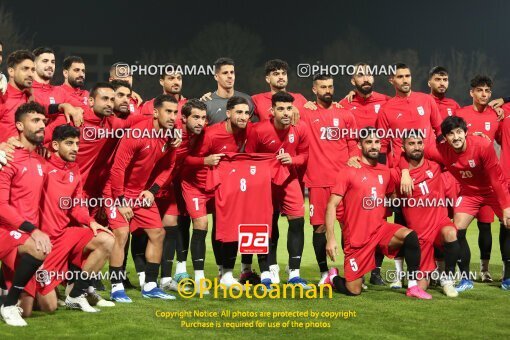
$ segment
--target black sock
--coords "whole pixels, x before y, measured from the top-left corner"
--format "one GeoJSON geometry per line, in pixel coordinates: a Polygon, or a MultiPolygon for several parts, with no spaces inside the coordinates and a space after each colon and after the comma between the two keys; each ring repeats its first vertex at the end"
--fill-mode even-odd
{"type": "Polygon", "coordinates": [[[145,233],[134,233],[131,238],[131,253],[136,271],[137,273],[145,271],[145,266],[146,262],[145,253],[148,241],[148,235],[145,233]]]}
{"type": "Polygon", "coordinates": [[[272,224],[272,229],[270,243],[270,250],[268,259],[269,263],[269,265],[276,265],[277,263],[277,253],[279,234],[279,228],[278,223],[280,215],[280,211],[276,211],[273,213],[272,224]]]}
{"type": "Polygon", "coordinates": [[[403,244],[404,249],[405,247],[405,260],[407,267],[409,275],[410,280],[417,280],[417,274],[419,269],[421,257],[420,247],[418,237],[415,231],[411,231],[405,238],[403,244]]]}
{"type": "Polygon", "coordinates": [[[267,271],[269,271],[268,254],[258,254],[257,257],[260,270],[261,273],[267,271]]]}
{"type": "Polygon", "coordinates": [[[374,275],[380,275],[381,271],[381,267],[384,259],[384,255],[378,251],[377,252],[376,250],[375,255],[376,268],[372,270],[371,274],[374,275]]]}
{"type": "Polygon", "coordinates": [[[244,264],[252,265],[253,261],[253,254],[242,254],[241,257],[241,263],[244,264]]]}
{"type": "Polygon", "coordinates": [[[339,276],[335,276],[332,281],[333,287],[339,292],[348,296],[356,296],[360,294],[354,294],[349,291],[346,286],[346,282],[345,278],[339,276]]]}
{"type": "Polygon", "coordinates": [[[297,219],[289,220],[289,226],[287,238],[287,248],[289,255],[289,269],[291,270],[300,268],[302,253],[303,255],[304,243],[304,218],[302,217],[297,219]]]}
{"type": "Polygon", "coordinates": [[[208,231],[204,230],[194,229],[192,234],[190,247],[192,259],[193,266],[194,270],[204,270],[205,254],[206,252],[205,239],[208,231]]]}
{"type": "Polygon", "coordinates": [[[190,220],[189,216],[178,216],[178,229],[177,242],[176,247],[177,261],[182,262],[186,261],[187,259],[190,240],[190,220]]]}
{"type": "Polygon", "coordinates": [[[74,283],[73,287],[70,293],[69,294],[70,297],[74,298],[78,297],[83,294],[86,293],[88,288],[91,284],[90,280],[83,279],[89,275],[86,273],[81,272],[77,274],[78,277],[74,283]]]}
{"type": "Polygon", "coordinates": [[[492,247],[492,241],[491,224],[487,223],[479,222],[478,220],[477,225],[479,230],[478,243],[480,251],[480,260],[490,260],[491,251],[492,247]]]}
{"type": "Polygon", "coordinates": [[[3,274],[3,270],[0,269],[0,289],[7,290],[6,284],[5,283],[5,279],[3,274]]]}
{"type": "Polygon", "coordinates": [[[407,223],[405,219],[401,208],[395,208],[394,211],[394,222],[395,224],[399,224],[403,226],[407,226],[407,223]]]}
{"type": "Polygon", "coordinates": [[[124,260],[122,266],[123,271],[125,272],[126,270],[127,262],[129,251],[130,240],[131,236],[129,232],[128,237],[125,245],[124,252],[124,260]]]}
{"type": "Polygon", "coordinates": [[[434,247],[434,257],[437,261],[444,260],[445,256],[444,251],[436,247],[434,247]]]}
{"type": "Polygon", "coordinates": [[[159,269],[160,264],[159,263],[155,263],[147,262],[145,272],[145,278],[146,276],[145,282],[148,283],[153,282],[157,282],[157,280],[159,269]]]}
{"type": "Polygon", "coordinates": [[[214,222],[213,224],[213,231],[211,235],[211,241],[216,263],[218,266],[222,265],[222,245],[221,241],[216,240],[216,227],[214,222]]]}
{"type": "Polygon", "coordinates": [[[469,278],[469,271],[471,256],[469,245],[467,241],[466,236],[467,229],[462,230],[458,230],[457,235],[458,240],[460,248],[458,264],[461,274],[461,278],[469,278]]]}
{"type": "Polygon", "coordinates": [[[109,275],[112,286],[114,284],[122,283],[122,277],[123,271],[122,267],[116,267],[110,266],[109,269],[109,275]]]}
{"type": "Polygon", "coordinates": [[[164,228],[166,233],[163,244],[163,248],[161,264],[161,277],[172,277],[172,270],[177,243],[177,238],[178,230],[177,226],[165,226],[164,228]]]}
{"type": "Polygon", "coordinates": [[[316,233],[315,230],[316,229],[314,226],[313,239],[314,240],[312,240],[316,258],[319,268],[320,272],[324,272],[328,271],[327,257],[326,252],[326,245],[327,241],[325,233],[316,233]]]}
{"type": "Polygon", "coordinates": [[[236,260],[238,248],[238,242],[221,242],[222,248],[222,255],[223,263],[222,261],[223,269],[226,270],[231,270],[234,268],[236,260]]]}
{"type": "Polygon", "coordinates": [[[455,272],[455,266],[458,260],[460,253],[460,247],[459,242],[456,240],[452,242],[445,242],[443,246],[444,248],[445,273],[447,276],[448,280],[453,280],[455,272]]]}
{"type": "Polygon", "coordinates": [[[501,251],[504,268],[503,280],[510,278],[510,232],[502,223],[500,226],[500,249],[501,251]]]}
{"type": "Polygon", "coordinates": [[[42,265],[43,261],[35,258],[29,254],[22,254],[19,258],[17,267],[15,269],[12,285],[8,292],[3,304],[5,306],[11,306],[16,305],[19,299],[20,295],[23,291],[25,286],[35,274],[38,268],[42,265]]]}

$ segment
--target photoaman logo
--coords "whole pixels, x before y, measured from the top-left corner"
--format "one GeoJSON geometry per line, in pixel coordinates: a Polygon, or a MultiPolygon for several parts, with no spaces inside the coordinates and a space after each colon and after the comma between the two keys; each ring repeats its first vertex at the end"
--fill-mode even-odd
{"type": "Polygon", "coordinates": [[[266,224],[240,224],[238,234],[239,252],[242,254],[269,254],[269,226],[266,224]]]}

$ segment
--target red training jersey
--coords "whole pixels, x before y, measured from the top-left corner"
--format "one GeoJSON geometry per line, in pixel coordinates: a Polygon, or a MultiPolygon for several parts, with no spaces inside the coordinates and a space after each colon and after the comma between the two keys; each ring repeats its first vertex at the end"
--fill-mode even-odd
{"type": "Polygon", "coordinates": [[[365,98],[356,93],[350,103],[345,98],[340,101],[340,105],[341,105],[346,109],[350,110],[354,117],[358,128],[359,129],[365,128],[370,126],[375,127],[377,118],[379,113],[381,109],[390,98],[383,94],[373,91],[369,97],[365,98]]]}
{"type": "Polygon", "coordinates": [[[456,110],[460,109],[460,105],[454,100],[450,98],[445,97],[441,98],[437,97],[432,94],[429,95],[434,99],[439,110],[440,115],[441,117],[441,121],[442,121],[449,116],[451,116],[455,114],[456,110]]]}
{"type": "Polygon", "coordinates": [[[499,125],[497,114],[491,107],[487,106],[483,112],[476,111],[473,105],[468,105],[456,111],[454,115],[461,117],[466,121],[468,129],[468,134],[472,134],[476,132],[480,132],[486,135],[493,141],[494,141],[497,129],[498,129],[499,125]]]}
{"type": "Polygon", "coordinates": [[[31,97],[29,89],[22,91],[8,83],[6,92],[0,98],[0,142],[5,142],[11,137],[15,137],[19,135],[19,133],[15,125],[15,113],[18,107],[25,103],[29,101],[31,97]]]}

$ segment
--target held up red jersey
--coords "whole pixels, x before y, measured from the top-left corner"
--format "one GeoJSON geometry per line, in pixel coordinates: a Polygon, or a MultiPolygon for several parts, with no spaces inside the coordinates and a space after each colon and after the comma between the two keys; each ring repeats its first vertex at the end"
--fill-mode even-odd
{"type": "Polygon", "coordinates": [[[0,173],[0,228],[4,228],[14,230],[18,229],[23,222],[27,221],[39,227],[39,204],[41,197],[44,181],[47,174],[47,168],[45,160],[34,151],[29,151],[25,149],[16,149],[14,153],[14,160],[10,163],[10,167],[4,167],[0,173]]]}
{"type": "Polygon", "coordinates": [[[89,215],[87,207],[81,203],[73,205],[83,198],[82,182],[79,167],[75,162],[67,162],[53,154],[47,162],[47,177],[44,186],[41,203],[41,218],[40,229],[49,235],[50,239],[56,239],[64,233],[65,228],[70,226],[89,225],[92,219],[89,215]]]}
{"type": "Polygon", "coordinates": [[[246,129],[234,134],[227,132],[227,122],[225,121],[208,127],[204,131],[200,139],[185,161],[185,167],[182,172],[183,180],[192,185],[199,188],[205,188],[207,173],[209,166],[204,165],[204,158],[212,154],[218,154],[228,152],[242,152],[246,142],[247,130],[251,128],[250,123],[246,129]]]}
{"type": "MultiPolygon", "coordinates": [[[[254,95],[251,97],[254,105],[254,114],[258,116],[260,122],[270,119],[273,115],[271,111],[272,105],[272,92],[265,92],[254,95]]],[[[298,93],[293,93],[289,92],[294,98],[293,104],[301,113],[301,111],[308,100],[304,96],[298,93]]]]}
{"type": "Polygon", "coordinates": [[[450,116],[454,115],[457,110],[460,109],[460,105],[454,100],[452,98],[442,97],[444,98],[439,98],[431,94],[430,95],[434,100],[435,101],[440,113],[441,119],[442,120],[443,120],[449,116],[450,116]]]}
{"type": "Polygon", "coordinates": [[[337,173],[345,166],[350,157],[358,155],[359,151],[355,137],[355,134],[347,134],[347,139],[341,134],[350,131],[357,131],[357,126],[354,117],[348,110],[337,108],[332,106],[328,109],[319,107],[314,111],[305,109],[302,111],[301,118],[308,128],[309,146],[309,154],[306,172],[304,177],[304,181],[307,187],[328,187],[334,185],[337,173]]]}
{"type": "Polygon", "coordinates": [[[378,229],[385,221],[384,217],[387,209],[381,204],[377,204],[377,200],[382,201],[387,194],[394,192],[394,184],[390,177],[390,170],[385,165],[379,164],[371,166],[361,162],[362,167],[360,169],[352,168],[346,168],[341,173],[337,174],[336,183],[332,188],[331,193],[338,195],[343,197],[344,213],[344,227],[342,231],[344,238],[348,239],[351,247],[356,248],[362,247],[369,242],[373,235],[375,235],[378,229]]]}
{"type": "Polygon", "coordinates": [[[474,109],[473,105],[469,105],[455,111],[455,115],[461,117],[466,121],[468,129],[468,134],[472,134],[478,132],[480,132],[486,135],[493,141],[494,141],[496,133],[498,129],[499,125],[497,114],[491,107],[487,106],[483,112],[479,112],[474,109]]]}
{"type": "Polygon", "coordinates": [[[349,110],[353,115],[355,119],[358,129],[361,129],[370,126],[375,127],[377,118],[379,113],[381,109],[390,98],[383,94],[373,91],[371,95],[367,98],[365,98],[356,93],[350,103],[345,98],[340,101],[340,105],[349,110]]]}
{"type": "MultiPolygon", "coordinates": [[[[410,170],[410,175],[413,180],[415,189],[410,197],[400,194],[400,190],[397,190],[397,197],[404,198],[402,207],[402,211],[408,226],[417,232],[420,238],[431,236],[430,234],[436,231],[436,226],[448,219],[448,213],[447,202],[445,198],[445,187],[440,165],[438,163],[425,159],[423,164],[419,167],[410,170]],[[410,202],[407,204],[403,203],[410,202]]],[[[401,180],[401,169],[398,167],[391,169],[392,181],[399,184],[401,180]]]]}
{"type": "Polygon", "coordinates": [[[275,159],[274,154],[243,154],[227,153],[216,167],[210,169],[207,175],[206,191],[215,190],[216,222],[217,229],[216,234],[216,239],[223,242],[238,242],[238,224],[267,224],[270,228],[273,214],[271,182],[280,186],[289,176],[288,169],[275,159]]]}

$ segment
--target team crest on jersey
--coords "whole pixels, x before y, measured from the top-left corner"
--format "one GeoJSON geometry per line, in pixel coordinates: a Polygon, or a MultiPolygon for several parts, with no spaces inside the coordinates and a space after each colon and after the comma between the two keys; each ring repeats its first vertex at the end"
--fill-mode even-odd
{"type": "Polygon", "coordinates": [[[423,116],[425,113],[424,108],[422,106],[418,106],[417,109],[417,110],[419,114],[419,115],[423,116]]]}
{"type": "Polygon", "coordinates": [[[485,122],[485,129],[486,131],[490,131],[491,125],[491,123],[489,122],[485,122]]]}
{"type": "Polygon", "coordinates": [[[333,125],[334,127],[338,127],[339,125],[339,120],[338,118],[334,118],[333,121],[333,125]]]}
{"type": "Polygon", "coordinates": [[[255,175],[256,173],[256,166],[250,166],[250,173],[251,175],[255,175]]]}
{"type": "Polygon", "coordinates": [[[74,179],[74,173],[72,172],[70,172],[69,177],[69,182],[72,183],[73,183],[74,179]]]}
{"type": "Polygon", "coordinates": [[[471,168],[474,168],[476,165],[474,160],[468,160],[468,164],[469,164],[471,168]]]}
{"type": "Polygon", "coordinates": [[[39,176],[43,176],[43,172],[42,167],[40,164],[37,164],[37,168],[39,176]]]}
{"type": "Polygon", "coordinates": [[[375,113],[378,113],[380,109],[381,104],[380,106],[380,104],[375,104],[374,107],[375,113]]]}
{"type": "Polygon", "coordinates": [[[134,104],[130,103],[132,104],[129,104],[130,111],[132,114],[135,110],[134,104]]]}
{"type": "Polygon", "coordinates": [[[54,98],[55,97],[49,97],[49,100],[50,104],[56,104],[56,102],[54,98]]]}
{"type": "Polygon", "coordinates": [[[451,108],[447,108],[447,112],[448,116],[452,116],[452,109],[451,108]]]}
{"type": "Polygon", "coordinates": [[[16,231],[12,230],[14,231],[11,231],[9,235],[15,239],[16,239],[16,240],[21,238],[22,234],[20,232],[16,231]]]}
{"type": "Polygon", "coordinates": [[[433,172],[429,170],[427,170],[426,173],[429,178],[433,178],[433,172]]]}
{"type": "Polygon", "coordinates": [[[289,143],[294,143],[294,134],[289,134],[289,143]]]}
{"type": "Polygon", "coordinates": [[[380,184],[383,184],[383,176],[382,175],[378,175],[378,179],[380,184]]]}

